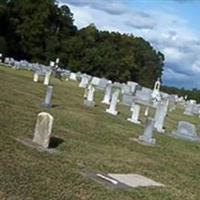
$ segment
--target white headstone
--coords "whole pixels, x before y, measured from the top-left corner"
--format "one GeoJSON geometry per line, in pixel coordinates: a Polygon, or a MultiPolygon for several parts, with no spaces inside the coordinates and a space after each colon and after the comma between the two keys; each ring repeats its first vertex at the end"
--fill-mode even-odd
{"type": "Polygon", "coordinates": [[[152,99],[154,99],[156,101],[160,101],[161,100],[160,87],[161,84],[159,78],[155,83],[154,88],[152,94],[152,99]]]}
{"type": "Polygon", "coordinates": [[[166,115],[167,115],[168,103],[170,101],[166,100],[164,100],[160,102],[159,103],[157,107],[155,116],[154,120],[155,118],[155,122],[154,126],[157,130],[158,132],[163,133],[165,132],[164,128],[162,127],[164,127],[164,123],[166,115]]]}
{"type": "Polygon", "coordinates": [[[116,108],[118,101],[118,99],[120,91],[117,89],[112,95],[112,97],[109,109],[106,109],[106,112],[112,114],[113,115],[117,115],[118,114],[118,110],[117,112],[116,108]]]}
{"type": "Polygon", "coordinates": [[[43,84],[46,85],[50,84],[49,83],[50,78],[51,74],[51,71],[47,71],[49,72],[46,72],[43,84]]]}
{"type": "Polygon", "coordinates": [[[45,112],[42,112],[38,114],[35,128],[33,142],[45,148],[48,148],[50,140],[52,129],[54,118],[50,114],[45,112]]]}
{"type": "Polygon", "coordinates": [[[110,104],[112,89],[112,84],[108,84],[105,91],[104,100],[103,98],[102,103],[110,105],[108,104],[110,104]]]}
{"type": "Polygon", "coordinates": [[[85,91],[84,98],[85,98],[84,103],[85,105],[93,107],[94,105],[95,107],[94,94],[95,90],[94,86],[90,84],[86,89],[85,91]]]}
{"type": "Polygon", "coordinates": [[[140,121],[139,120],[140,107],[141,106],[133,103],[130,110],[132,111],[132,115],[131,118],[126,119],[131,122],[136,124],[140,124],[142,122],[140,121]]]}
{"type": "Polygon", "coordinates": [[[38,82],[39,78],[39,76],[37,72],[35,72],[33,76],[33,80],[34,82],[38,82]]]}

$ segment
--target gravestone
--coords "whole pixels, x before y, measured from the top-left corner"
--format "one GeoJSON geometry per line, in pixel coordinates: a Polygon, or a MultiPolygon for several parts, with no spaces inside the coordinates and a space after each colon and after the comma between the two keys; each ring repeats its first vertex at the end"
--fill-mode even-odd
{"type": "Polygon", "coordinates": [[[142,87],[142,88],[141,90],[137,90],[135,95],[135,99],[138,101],[136,102],[140,102],[144,104],[145,106],[145,104],[149,105],[147,104],[152,104],[152,98],[151,93],[152,95],[152,90],[148,88],[142,87]]]}
{"type": "Polygon", "coordinates": [[[55,62],[54,61],[50,61],[49,65],[52,69],[55,65],[55,62]]]}
{"type": "Polygon", "coordinates": [[[81,81],[79,85],[80,88],[86,88],[88,86],[90,78],[88,78],[90,77],[84,74],[81,76],[81,81]]]}
{"type": "Polygon", "coordinates": [[[51,108],[51,101],[53,93],[53,86],[48,86],[47,89],[45,99],[43,103],[42,102],[42,106],[47,108],[51,108]]]}
{"type": "Polygon", "coordinates": [[[51,74],[51,70],[47,72],[46,72],[43,84],[46,85],[50,84],[49,83],[50,78],[51,74]]]}
{"type": "Polygon", "coordinates": [[[103,90],[102,91],[106,89],[107,85],[113,83],[104,78],[101,78],[98,85],[95,87],[99,90],[103,90]]]}
{"type": "Polygon", "coordinates": [[[77,81],[76,74],[76,73],[71,72],[69,78],[71,80],[77,81]]]}
{"type": "Polygon", "coordinates": [[[38,114],[35,128],[33,142],[43,147],[44,148],[48,148],[50,140],[52,129],[54,118],[50,114],[45,112],[42,112],[38,114]]]}
{"type": "Polygon", "coordinates": [[[112,84],[108,84],[105,91],[104,100],[103,98],[102,103],[110,105],[108,104],[110,104],[112,89],[112,84]]]}
{"type": "Polygon", "coordinates": [[[4,54],[0,53],[0,63],[4,62],[3,61],[3,55],[4,54]]]}
{"type": "Polygon", "coordinates": [[[94,86],[90,84],[85,90],[84,99],[84,105],[88,106],[93,107],[95,106],[94,95],[95,90],[94,86]]]}
{"type": "Polygon", "coordinates": [[[188,115],[192,116],[193,114],[193,104],[191,102],[187,102],[184,113],[186,115],[188,115]]]}
{"type": "Polygon", "coordinates": [[[138,84],[138,83],[130,81],[128,81],[127,84],[129,86],[131,86],[131,91],[133,95],[136,91],[138,84]]]}
{"type": "Polygon", "coordinates": [[[195,125],[192,124],[188,122],[184,121],[179,121],[178,123],[178,127],[176,131],[172,131],[172,136],[173,136],[184,139],[193,141],[197,141],[200,142],[200,138],[198,136],[196,132],[196,128],[195,125]]]}
{"type": "Polygon", "coordinates": [[[153,145],[157,142],[156,141],[153,137],[153,133],[154,125],[155,122],[154,119],[150,118],[147,118],[146,125],[145,124],[144,134],[141,136],[139,136],[139,141],[143,142],[147,144],[153,145]]]}
{"type": "Polygon", "coordinates": [[[100,78],[96,77],[92,77],[91,84],[95,86],[98,86],[100,82],[100,78]]]}
{"type": "Polygon", "coordinates": [[[164,127],[164,123],[166,115],[167,115],[168,103],[169,102],[166,98],[166,100],[164,100],[158,103],[158,104],[155,115],[155,122],[154,126],[157,130],[158,132],[163,133],[165,132],[164,128],[162,127],[164,127]]]}
{"type": "Polygon", "coordinates": [[[117,115],[118,114],[118,110],[117,112],[116,108],[118,101],[119,94],[120,92],[118,88],[117,90],[113,92],[111,101],[109,109],[106,109],[106,112],[113,115],[117,115]]]}
{"type": "Polygon", "coordinates": [[[145,109],[144,115],[146,118],[149,114],[149,107],[148,105],[145,109]]]}
{"type": "Polygon", "coordinates": [[[39,78],[39,76],[37,72],[36,71],[33,75],[33,82],[38,82],[39,78]]]}
{"type": "Polygon", "coordinates": [[[153,91],[151,95],[152,95],[152,99],[155,101],[160,101],[161,99],[160,90],[160,86],[161,84],[159,79],[155,82],[153,91]]]}
{"type": "Polygon", "coordinates": [[[128,118],[127,120],[133,123],[137,124],[141,124],[141,121],[139,121],[140,105],[135,104],[133,103],[130,110],[131,110],[132,114],[131,118],[128,118]]]}

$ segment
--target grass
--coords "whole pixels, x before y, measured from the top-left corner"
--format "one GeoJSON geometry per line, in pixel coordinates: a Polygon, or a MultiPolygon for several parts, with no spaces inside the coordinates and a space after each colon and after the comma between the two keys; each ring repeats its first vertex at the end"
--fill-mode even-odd
{"type": "MultiPolygon", "coordinates": [[[[11,69],[0,67],[0,170],[0,199],[19,200],[25,199],[30,200],[45,200],[54,199],[73,200],[77,199],[84,200],[193,200],[199,200],[200,196],[200,144],[190,142],[182,140],[175,139],[163,134],[156,133],[157,143],[155,147],[144,146],[129,140],[130,137],[137,137],[143,133],[143,125],[134,125],[126,120],[130,115],[128,108],[120,105],[119,107],[120,114],[115,117],[105,113],[106,107],[100,103],[103,94],[99,92],[95,93],[96,97],[97,107],[93,108],[88,108],[83,105],[83,96],[84,90],[78,87],[78,83],[70,81],[61,81],[54,79],[50,83],[54,85],[53,104],[57,106],[49,110],[40,107],[45,95],[46,89],[42,83],[41,79],[39,84],[32,81],[32,73],[25,71],[18,71],[11,69]],[[138,173],[166,185],[166,188],[139,188],[128,191],[110,189],[83,177],[80,173],[85,170],[89,170],[108,173],[138,173]],[[64,140],[57,148],[60,152],[59,156],[45,152],[41,152],[23,145],[12,138],[32,138],[37,115],[41,111],[46,111],[53,115],[54,119],[53,135],[64,140]]],[[[198,125],[200,121],[198,117],[183,116],[183,111],[180,107],[176,112],[169,113],[165,126],[168,132],[175,129],[179,120],[185,120],[198,125]]],[[[144,108],[142,108],[141,115],[142,120],[144,121],[144,108]]]]}

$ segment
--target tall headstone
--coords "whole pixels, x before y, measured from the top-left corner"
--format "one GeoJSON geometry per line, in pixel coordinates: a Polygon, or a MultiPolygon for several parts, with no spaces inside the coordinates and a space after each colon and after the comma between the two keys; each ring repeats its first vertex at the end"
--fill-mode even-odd
{"type": "Polygon", "coordinates": [[[44,148],[48,148],[49,146],[50,139],[53,125],[54,118],[50,114],[45,112],[42,112],[38,114],[35,128],[33,142],[43,147],[44,148]]]}
{"type": "Polygon", "coordinates": [[[152,97],[153,101],[160,101],[161,100],[160,87],[161,84],[159,79],[155,82],[154,87],[152,94],[152,97]]]}
{"type": "Polygon", "coordinates": [[[85,75],[82,75],[81,81],[79,85],[80,88],[86,88],[88,86],[89,82],[89,77],[85,75]]]}
{"type": "Polygon", "coordinates": [[[39,78],[39,76],[37,72],[34,72],[33,76],[33,80],[34,82],[38,82],[39,78]]]}
{"type": "Polygon", "coordinates": [[[111,101],[109,109],[106,109],[106,112],[113,115],[117,115],[118,114],[118,110],[117,112],[116,108],[118,101],[119,94],[120,92],[118,88],[115,92],[113,92],[111,101]]]}
{"type": "Polygon", "coordinates": [[[45,99],[43,103],[42,102],[42,106],[47,108],[51,108],[52,104],[51,106],[51,101],[53,93],[53,86],[48,86],[47,89],[45,99]]]}
{"type": "Polygon", "coordinates": [[[112,84],[108,84],[105,91],[104,100],[103,98],[102,103],[107,104],[109,105],[110,103],[112,91],[112,84]]]}
{"type": "Polygon", "coordinates": [[[42,84],[47,85],[49,84],[50,77],[51,75],[51,71],[47,71],[49,72],[46,72],[44,80],[44,83],[42,84]]]}
{"type": "Polygon", "coordinates": [[[166,115],[167,115],[168,103],[169,102],[166,98],[166,100],[164,100],[158,103],[158,104],[155,115],[155,122],[154,126],[157,130],[158,132],[163,133],[165,132],[164,128],[162,127],[164,127],[164,123],[166,115]]]}
{"type": "Polygon", "coordinates": [[[84,105],[88,106],[93,107],[95,106],[94,95],[95,89],[93,85],[91,84],[85,89],[84,100],[84,105]]]}
{"type": "Polygon", "coordinates": [[[187,102],[184,113],[185,115],[189,115],[192,116],[193,114],[193,106],[194,106],[191,102],[187,102]]]}
{"type": "Polygon", "coordinates": [[[145,124],[144,134],[141,136],[139,136],[139,140],[145,143],[153,145],[157,142],[156,141],[153,137],[153,133],[154,125],[155,122],[154,119],[150,118],[147,118],[146,125],[145,124]]]}
{"type": "Polygon", "coordinates": [[[131,122],[136,124],[140,124],[142,122],[140,121],[139,120],[140,106],[141,105],[135,104],[133,103],[130,110],[131,110],[132,114],[131,118],[126,119],[131,122]]]}
{"type": "Polygon", "coordinates": [[[3,61],[3,55],[4,54],[0,53],[0,63],[4,62],[3,61]]]}
{"type": "Polygon", "coordinates": [[[149,107],[148,105],[145,109],[144,115],[146,118],[149,114],[149,107]]]}

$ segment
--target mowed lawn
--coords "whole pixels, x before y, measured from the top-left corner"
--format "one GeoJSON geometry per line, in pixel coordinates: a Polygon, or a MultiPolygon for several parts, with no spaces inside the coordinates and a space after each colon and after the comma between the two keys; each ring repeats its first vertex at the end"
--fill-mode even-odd
{"type": "MultiPolygon", "coordinates": [[[[46,89],[41,79],[39,83],[32,82],[32,73],[30,72],[4,68],[0,66],[0,199],[19,200],[33,200],[65,199],[73,200],[77,199],[86,200],[200,200],[200,144],[190,142],[182,140],[175,139],[163,134],[156,133],[157,142],[155,147],[143,146],[128,139],[137,137],[143,133],[144,125],[134,125],[126,120],[130,115],[128,107],[122,106],[118,107],[120,114],[115,117],[105,113],[107,106],[100,103],[103,95],[100,91],[95,92],[97,106],[93,108],[88,108],[83,105],[83,98],[84,90],[78,87],[78,83],[71,81],[62,81],[55,79],[51,80],[51,84],[55,87],[52,102],[54,107],[50,109],[45,109],[40,106],[46,93],[46,89]],[[107,173],[137,173],[164,184],[167,187],[161,188],[139,188],[126,191],[108,188],[91,180],[86,178],[80,174],[86,170],[107,173]],[[34,128],[38,112],[48,111],[54,118],[53,136],[60,138],[64,141],[56,148],[60,154],[51,154],[47,152],[40,152],[17,141],[16,138],[23,139],[33,137],[34,128]]],[[[165,126],[168,132],[175,129],[179,120],[185,120],[195,124],[199,132],[199,117],[182,116],[183,110],[178,108],[177,111],[168,114],[165,126]]],[[[145,120],[143,115],[144,107],[141,112],[141,116],[143,123],[145,120]]]]}

